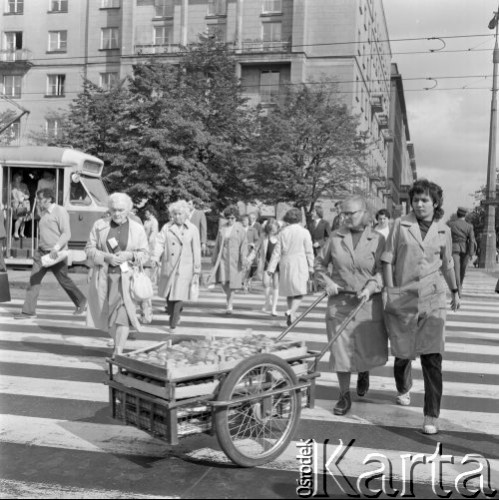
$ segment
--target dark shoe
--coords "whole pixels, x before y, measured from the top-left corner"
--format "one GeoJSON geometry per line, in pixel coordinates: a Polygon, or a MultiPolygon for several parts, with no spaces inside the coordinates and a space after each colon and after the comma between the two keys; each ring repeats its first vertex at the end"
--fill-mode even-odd
{"type": "Polygon", "coordinates": [[[288,325],[289,327],[292,323],[292,317],[290,313],[286,312],[285,313],[287,327],[288,325]]]}
{"type": "Polygon", "coordinates": [[[34,319],[38,317],[36,316],[38,315],[34,314],[18,313],[13,316],[13,319],[18,320],[23,320],[34,319]]]}
{"type": "Polygon", "coordinates": [[[87,308],[87,303],[86,299],[83,303],[76,307],[74,311],[73,310],[73,315],[79,315],[84,314],[87,308]]]}
{"type": "Polygon", "coordinates": [[[363,372],[359,372],[358,374],[357,387],[357,393],[359,397],[362,397],[366,395],[368,391],[369,387],[369,373],[370,372],[367,371],[363,372]]]}
{"type": "Polygon", "coordinates": [[[344,415],[350,410],[351,406],[351,399],[350,392],[348,391],[340,395],[340,398],[336,404],[332,412],[336,415],[340,415],[340,416],[344,415]]]}

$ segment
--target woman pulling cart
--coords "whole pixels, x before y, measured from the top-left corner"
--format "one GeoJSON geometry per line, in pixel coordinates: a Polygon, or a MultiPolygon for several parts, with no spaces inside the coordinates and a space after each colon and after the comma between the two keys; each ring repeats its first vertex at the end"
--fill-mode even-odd
{"type": "Polygon", "coordinates": [[[326,315],[326,325],[328,337],[330,341],[335,335],[339,326],[357,305],[359,299],[365,299],[364,304],[332,345],[330,353],[330,369],[337,373],[340,389],[340,397],[333,410],[335,415],[345,415],[351,407],[350,384],[351,372],[358,372],[357,391],[358,396],[362,397],[367,393],[369,386],[369,370],[375,367],[385,365],[388,359],[388,340],[383,318],[383,306],[380,292],[383,286],[381,270],[381,256],[384,249],[384,237],[370,228],[370,217],[365,200],[359,196],[353,196],[343,202],[341,209],[344,216],[344,225],[333,233],[317,257],[315,263],[315,273],[318,281],[322,283],[329,296],[326,315]],[[327,268],[332,263],[332,274],[328,277],[327,268]]]}

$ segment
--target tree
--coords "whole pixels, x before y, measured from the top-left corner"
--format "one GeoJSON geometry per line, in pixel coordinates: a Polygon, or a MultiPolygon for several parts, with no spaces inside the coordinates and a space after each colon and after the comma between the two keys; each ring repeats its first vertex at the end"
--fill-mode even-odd
{"type": "Polygon", "coordinates": [[[59,145],[71,145],[102,158],[105,163],[106,180],[110,189],[128,192],[137,203],[146,200],[162,212],[170,202],[180,198],[191,198],[220,205],[239,199],[243,186],[237,181],[238,156],[244,136],[246,112],[242,108],[244,101],[235,73],[235,60],[229,55],[225,45],[203,36],[199,43],[185,48],[181,57],[173,63],[165,63],[153,58],[134,66],[132,75],[124,82],[109,90],[104,90],[85,80],[83,90],[72,104],[65,121],[66,127],[63,136],[57,140],[59,145]]]}
{"type": "Polygon", "coordinates": [[[344,189],[358,178],[365,175],[364,160],[369,147],[365,134],[359,131],[359,121],[325,84],[319,82],[300,85],[296,88],[289,86],[283,96],[277,100],[273,109],[260,119],[259,127],[246,152],[247,163],[251,166],[248,181],[253,188],[255,195],[265,202],[289,202],[299,207],[303,207],[310,213],[318,199],[325,195],[333,196],[338,190],[344,189]]]}

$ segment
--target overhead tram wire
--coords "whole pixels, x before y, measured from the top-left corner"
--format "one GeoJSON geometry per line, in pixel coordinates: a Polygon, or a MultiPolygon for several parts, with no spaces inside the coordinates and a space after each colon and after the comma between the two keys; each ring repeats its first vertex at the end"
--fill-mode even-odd
{"type": "MultiPolygon", "coordinates": [[[[294,49],[310,47],[322,47],[344,45],[351,45],[371,43],[393,43],[415,41],[426,41],[458,39],[485,37],[491,38],[494,35],[486,34],[478,34],[476,35],[457,35],[443,36],[421,37],[391,39],[375,40],[361,40],[337,42],[309,44],[291,45],[289,49],[294,49]]],[[[89,56],[92,60],[99,59],[108,59],[116,57],[116,59],[129,58],[143,58],[147,59],[167,56],[181,56],[192,52],[188,50],[180,50],[172,52],[166,52],[162,54],[117,54],[116,56],[107,54],[101,55],[89,56]]],[[[364,55],[401,55],[424,54],[453,53],[468,52],[476,50],[467,48],[469,49],[439,50],[433,50],[429,49],[420,51],[394,52],[375,52],[367,53],[364,55]]],[[[76,56],[60,57],[60,53],[57,53],[57,58],[52,57],[29,59],[31,62],[44,61],[50,61],[55,64],[57,61],[86,59],[86,56],[76,56]]],[[[241,50],[233,48],[228,51],[230,53],[237,53],[241,50]]],[[[489,49],[478,49],[476,51],[486,51],[489,49]]],[[[108,50],[120,50],[120,48],[108,50]]],[[[91,61],[86,64],[92,64],[91,61]]]]}

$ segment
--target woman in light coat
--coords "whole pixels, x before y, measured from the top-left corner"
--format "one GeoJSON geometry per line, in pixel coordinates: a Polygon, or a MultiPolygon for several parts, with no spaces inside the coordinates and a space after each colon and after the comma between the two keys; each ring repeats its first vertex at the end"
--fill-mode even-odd
{"type": "Polygon", "coordinates": [[[243,227],[237,220],[239,213],[237,206],[229,206],[223,211],[223,215],[227,222],[220,227],[215,243],[213,254],[213,267],[212,272],[216,283],[220,283],[226,295],[226,314],[232,314],[233,308],[233,298],[234,290],[243,288],[243,276],[247,266],[248,247],[246,230],[243,227]]]}
{"type": "Polygon", "coordinates": [[[318,281],[322,281],[329,296],[326,315],[327,336],[331,339],[342,322],[358,304],[359,300],[364,297],[368,300],[331,346],[330,359],[330,369],[337,373],[340,390],[340,397],[334,409],[335,415],[345,415],[351,407],[350,386],[351,372],[358,372],[357,393],[361,398],[367,393],[369,386],[369,372],[372,368],[386,364],[388,357],[388,339],[383,319],[381,257],[384,247],[384,237],[370,227],[370,217],[366,202],[361,196],[353,196],[343,202],[341,207],[344,218],[344,224],[332,233],[316,259],[315,268],[318,281]],[[330,263],[332,268],[331,275],[326,274],[330,263]]]}
{"type": "Polygon", "coordinates": [[[279,264],[279,292],[281,296],[286,296],[288,309],[285,313],[286,321],[289,326],[295,319],[296,313],[303,298],[307,293],[307,284],[310,276],[313,272],[314,257],[312,241],[310,232],[301,225],[302,215],[300,209],[291,209],[284,215],[283,220],[287,225],[280,232],[267,271],[271,277],[279,264]]]}
{"type": "Polygon", "coordinates": [[[436,184],[423,179],[415,182],[409,192],[410,201],[413,212],[396,220],[387,240],[386,250],[382,257],[387,296],[385,311],[385,320],[390,338],[391,352],[395,356],[394,373],[398,393],[396,403],[404,406],[410,404],[410,391],[412,384],[411,361],[420,355],[425,389],[423,432],[427,434],[438,433],[438,421],[443,387],[442,378],[442,355],[444,351],[444,336],[446,313],[445,279],[452,295],[451,307],[454,312],[460,306],[459,293],[453,268],[451,229],[442,222],[442,189],[436,184]]]}
{"type": "Polygon", "coordinates": [[[163,226],[156,239],[154,252],[151,257],[153,265],[157,265],[160,259],[162,260],[158,283],[158,295],[166,298],[169,317],[170,333],[175,333],[183,307],[183,302],[190,299],[190,293],[192,281],[198,279],[201,269],[201,249],[199,231],[188,219],[190,212],[190,208],[186,200],[180,200],[169,205],[168,209],[171,220],[163,226]]]}
{"type": "Polygon", "coordinates": [[[129,196],[123,193],[112,193],[109,198],[109,209],[110,217],[97,220],[92,227],[87,245],[85,249],[88,260],[92,267],[92,273],[88,295],[87,326],[108,331],[114,342],[114,355],[121,354],[129,334],[131,325],[140,332],[140,324],[136,315],[136,306],[130,295],[130,279],[132,271],[132,265],[136,263],[144,263],[148,257],[148,242],[143,226],[129,217],[133,204],[129,196]]]}

